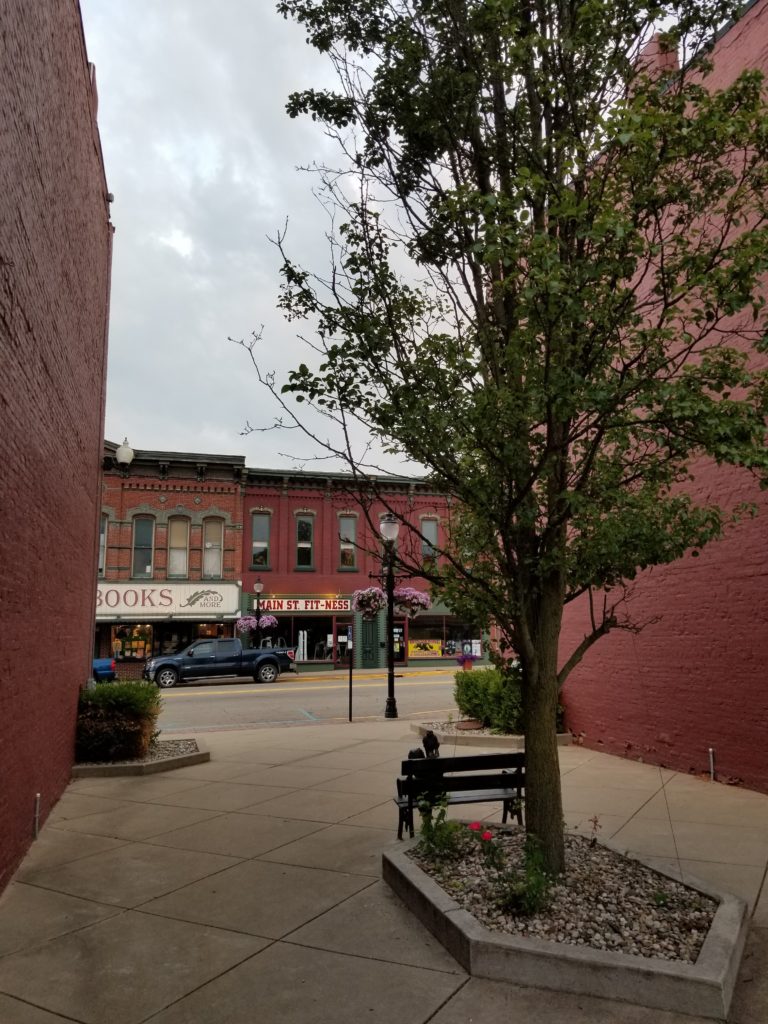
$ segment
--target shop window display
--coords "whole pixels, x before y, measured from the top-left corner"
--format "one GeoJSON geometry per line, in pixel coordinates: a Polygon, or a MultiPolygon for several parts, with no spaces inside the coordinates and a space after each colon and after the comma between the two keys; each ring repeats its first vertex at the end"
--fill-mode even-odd
{"type": "Polygon", "coordinates": [[[431,616],[421,614],[409,623],[408,656],[410,661],[421,658],[454,657],[461,652],[463,643],[470,642],[473,650],[480,646],[481,631],[471,624],[459,622],[448,616],[431,616]]]}
{"type": "Polygon", "coordinates": [[[116,660],[125,661],[134,661],[143,660],[151,656],[153,649],[153,627],[148,624],[145,625],[117,625],[112,627],[111,634],[112,655],[116,660]]]}

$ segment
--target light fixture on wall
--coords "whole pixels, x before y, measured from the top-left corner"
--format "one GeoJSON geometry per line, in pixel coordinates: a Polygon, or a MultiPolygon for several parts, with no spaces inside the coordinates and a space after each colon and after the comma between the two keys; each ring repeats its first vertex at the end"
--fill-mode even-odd
{"type": "Polygon", "coordinates": [[[116,464],[123,474],[127,475],[129,468],[135,457],[135,453],[129,444],[127,436],[123,442],[116,450],[114,456],[116,464]]]}

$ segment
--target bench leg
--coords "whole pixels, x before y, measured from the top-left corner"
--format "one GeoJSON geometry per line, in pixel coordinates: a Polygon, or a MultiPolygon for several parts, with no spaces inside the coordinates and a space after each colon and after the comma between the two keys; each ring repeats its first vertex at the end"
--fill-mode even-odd
{"type": "Polygon", "coordinates": [[[403,836],[403,828],[405,821],[405,814],[403,808],[399,808],[399,814],[398,829],[397,836],[398,840],[402,840],[403,836]]]}

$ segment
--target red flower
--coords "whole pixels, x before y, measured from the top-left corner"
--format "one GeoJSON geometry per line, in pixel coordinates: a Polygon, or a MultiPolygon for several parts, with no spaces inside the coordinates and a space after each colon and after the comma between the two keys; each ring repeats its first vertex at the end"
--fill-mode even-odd
{"type": "Polygon", "coordinates": [[[481,823],[476,821],[469,824],[468,828],[473,831],[480,831],[481,827],[481,823]]]}
{"type": "Polygon", "coordinates": [[[486,831],[481,834],[481,839],[485,841],[490,841],[493,837],[491,832],[490,831],[486,831]]]}

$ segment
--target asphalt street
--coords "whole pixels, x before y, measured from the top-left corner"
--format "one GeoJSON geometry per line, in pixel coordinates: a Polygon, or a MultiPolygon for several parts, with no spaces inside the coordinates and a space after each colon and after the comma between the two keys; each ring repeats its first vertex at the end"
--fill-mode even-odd
{"type": "MultiPolygon", "coordinates": [[[[158,724],[163,733],[244,728],[263,726],[347,721],[349,716],[349,680],[346,672],[285,675],[273,684],[261,684],[237,679],[223,680],[213,685],[187,685],[163,691],[164,704],[158,724]]],[[[456,715],[453,693],[455,669],[401,669],[396,673],[395,694],[400,718],[446,717],[450,714],[456,715]]],[[[354,721],[383,719],[387,685],[386,670],[354,673],[352,684],[352,717],[354,721]]]]}

